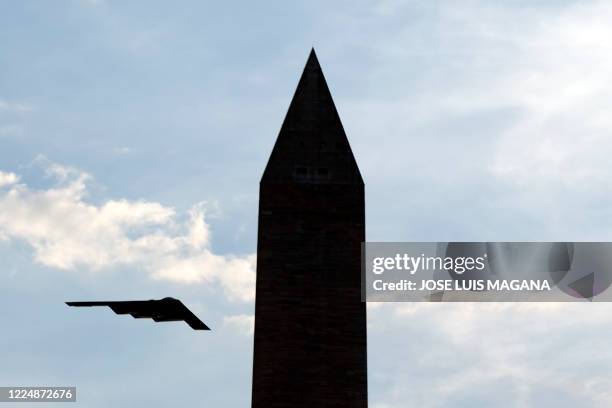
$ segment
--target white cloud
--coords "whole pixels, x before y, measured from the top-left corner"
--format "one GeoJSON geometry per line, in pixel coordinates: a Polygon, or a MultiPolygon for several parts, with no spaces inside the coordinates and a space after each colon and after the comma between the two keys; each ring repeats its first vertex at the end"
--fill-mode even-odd
{"type": "Polygon", "coordinates": [[[223,325],[237,331],[241,334],[249,336],[254,334],[254,315],[241,314],[237,315],[228,316],[224,317],[223,321],[223,325]]]}
{"type": "Polygon", "coordinates": [[[612,102],[612,43],[605,40],[612,35],[612,3],[599,1],[543,3],[534,4],[484,1],[418,3],[395,0],[383,3],[368,3],[374,12],[382,6],[390,11],[383,29],[380,17],[358,10],[330,19],[327,48],[332,48],[329,82],[342,88],[336,95],[339,109],[369,189],[369,205],[374,217],[369,233],[384,241],[393,233],[397,239],[480,240],[486,234],[490,240],[558,239],[563,235],[572,240],[610,240],[610,209],[605,205],[612,197],[608,184],[612,176],[608,155],[612,148],[612,120],[606,109],[612,102]],[[394,191],[395,200],[386,200],[387,191],[394,191]],[[361,52],[346,52],[348,44],[361,52]]]}
{"type": "Polygon", "coordinates": [[[368,310],[371,327],[369,355],[374,382],[382,385],[373,406],[388,407],[420,406],[427,407],[461,406],[463,400],[480,401],[480,406],[503,407],[526,407],[539,406],[538,401],[545,401],[556,406],[575,406],[608,407],[612,401],[612,382],[606,372],[612,361],[612,354],[605,345],[612,330],[608,329],[612,321],[607,304],[577,303],[523,303],[517,304],[489,303],[416,303],[394,304],[388,303],[368,310]],[[388,349],[394,350],[392,359],[388,357],[388,349]]]}
{"type": "Polygon", "coordinates": [[[565,8],[544,18],[534,13],[513,27],[507,13],[502,10],[488,21],[487,30],[498,38],[506,38],[507,68],[501,71],[498,80],[490,85],[485,100],[488,106],[504,104],[520,107],[526,114],[502,135],[493,156],[491,169],[495,174],[508,180],[526,185],[540,186],[551,181],[570,183],[588,181],[594,187],[603,186],[611,175],[607,159],[600,151],[612,149],[610,138],[612,122],[606,108],[612,101],[612,80],[609,73],[612,68],[612,44],[604,39],[612,37],[612,4],[592,2],[565,8]]]}
{"type": "Polygon", "coordinates": [[[2,187],[14,184],[19,180],[19,177],[14,173],[9,173],[0,171],[0,187],[2,187]]]}
{"type": "MultiPolygon", "coordinates": [[[[433,127],[464,117],[472,121],[470,129],[454,126],[435,136],[438,153],[443,151],[450,135],[465,142],[462,156],[451,162],[456,173],[465,162],[477,163],[480,170],[502,182],[527,188],[536,193],[544,187],[555,192],[568,185],[587,181],[592,189],[604,188],[612,175],[606,152],[612,150],[612,116],[607,112],[612,100],[612,43],[606,40],[612,36],[612,3],[596,1],[572,3],[566,6],[526,7],[481,1],[465,4],[448,3],[426,18],[434,18],[425,28],[420,25],[390,26],[389,31],[371,46],[382,65],[369,72],[379,87],[388,86],[388,81],[394,81],[396,85],[386,92],[387,99],[364,101],[355,106],[354,128],[372,134],[383,133],[386,138],[395,137],[394,147],[406,144],[406,136],[411,135],[412,148],[430,147],[417,138],[424,132],[440,132],[433,127]],[[505,110],[508,124],[488,135],[482,132],[488,127],[489,113],[505,110]],[[414,84],[403,76],[407,69],[415,69],[414,84]],[[476,143],[488,146],[486,150],[470,149],[476,143]]],[[[391,1],[382,4],[399,11],[411,3],[391,1]]],[[[420,174],[429,167],[424,162],[420,174]]]]}
{"type": "MultiPolygon", "coordinates": [[[[351,139],[364,154],[358,158],[366,175],[366,185],[381,195],[369,193],[370,208],[382,207],[369,228],[369,234],[386,221],[390,226],[376,239],[410,239],[507,240],[519,236],[530,239],[610,240],[607,203],[612,199],[608,185],[612,175],[608,157],[612,147],[612,118],[607,111],[612,102],[612,42],[612,4],[595,1],[543,5],[494,2],[429,3],[434,11],[421,17],[420,7],[408,2],[385,2],[398,22],[413,19],[415,24],[389,24],[384,30],[363,30],[373,19],[364,17],[352,30],[368,32],[368,39],[353,31],[355,43],[369,44],[373,66],[363,69],[353,60],[349,68],[366,75],[355,82],[357,86],[365,82],[366,90],[338,104],[351,139]],[[389,190],[398,195],[389,201],[389,190]]],[[[606,342],[611,334],[612,318],[607,304],[377,304],[368,304],[370,403],[376,408],[470,406],[505,407],[557,406],[611,407],[612,385],[608,374],[612,361],[606,342]]],[[[347,37],[339,36],[337,54],[345,58],[347,37]]]]}
{"type": "Polygon", "coordinates": [[[87,184],[91,176],[76,169],[49,162],[39,157],[38,162],[44,165],[47,175],[56,179],[56,185],[47,189],[39,190],[31,189],[25,184],[17,184],[18,176],[13,173],[0,173],[0,185],[5,187],[0,193],[0,236],[25,241],[33,248],[36,261],[46,266],[67,270],[86,268],[97,271],[120,266],[129,266],[146,270],[153,278],[171,280],[177,282],[220,285],[229,299],[245,301],[252,300],[254,296],[255,255],[238,256],[214,254],[210,248],[210,232],[205,216],[205,207],[202,203],[191,208],[186,221],[182,222],[174,209],[154,202],[120,200],[110,200],[98,205],[87,202],[87,184]]]}

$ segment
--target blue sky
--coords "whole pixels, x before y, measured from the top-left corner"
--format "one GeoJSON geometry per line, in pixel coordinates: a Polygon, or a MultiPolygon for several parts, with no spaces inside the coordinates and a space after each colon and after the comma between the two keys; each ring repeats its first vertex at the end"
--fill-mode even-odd
{"type": "MultiPolygon", "coordinates": [[[[366,184],[367,238],[372,241],[433,240],[611,240],[612,231],[609,153],[612,149],[612,122],[608,110],[612,100],[612,5],[596,1],[438,1],[238,2],[65,0],[1,2],[0,35],[0,317],[2,321],[0,385],[77,385],[80,407],[250,406],[253,293],[258,182],[311,46],[316,49],[366,184]],[[184,300],[214,331],[197,334],[181,323],[160,325],[113,315],[109,310],[69,310],[64,300],[157,298],[171,295],[184,300]]],[[[612,401],[612,355],[606,346],[612,330],[607,304],[378,304],[369,306],[369,387],[371,407],[608,407],[612,401]]]]}

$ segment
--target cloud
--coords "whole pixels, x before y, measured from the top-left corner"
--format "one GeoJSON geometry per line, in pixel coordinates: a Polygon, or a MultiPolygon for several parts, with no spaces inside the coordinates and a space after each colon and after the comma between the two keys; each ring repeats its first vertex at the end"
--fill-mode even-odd
{"type": "Polygon", "coordinates": [[[228,327],[233,329],[241,334],[249,336],[253,335],[254,331],[254,315],[241,314],[237,315],[228,316],[224,317],[223,322],[224,327],[228,327]]]}
{"type": "Polygon", "coordinates": [[[612,124],[606,108],[612,100],[612,80],[608,74],[612,66],[612,45],[604,40],[612,35],[612,6],[607,3],[594,2],[574,4],[543,16],[538,13],[520,13],[516,10],[494,9],[478,26],[481,37],[500,44],[507,53],[499,56],[505,63],[494,82],[488,84],[488,89],[478,88],[476,98],[456,98],[457,105],[475,108],[474,101],[488,107],[504,105],[517,107],[523,111],[521,118],[501,134],[490,164],[493,174],[510,182],[535,187],[551,182],[573,183],[587,181],[594,187],[602,186],[611,175],[606,159],[599,151],[612,148],[609,136],[612,124]],[[517,18],[523,16],[521,24],[513,25],[514,18],[507,18],[510,12],[517,18]]]}
{"type": "MultiPolygon", "coordinates": [[[[414,24],[390,24],[383,30],[368,30],[368,40],[355,33],[355,41],[368,44],[371,60],[360,57],[368,69],[350,61],[361,76],[353,88],[370,86],[365,91],[338,104],[356,150],[370,191],[368,198],[374,216],[369,217],[368,234],[379,228],[377,239],[489,240],[530,239],[609,240],[609,184],[612,174],[608,156],[612,148],[612,122],[607,110],[612,102],[612,44],[605,40],[612,35],[612,4],[596,1],[522,5],[480,1],[427,7],[411,7],[409,2],[386,2],[398,21],[419,17],[414,24]]],[[[608,407],[612,402],[611,383],[606,373],[612,364],[612,354],[604,343],[611,334],[609,308],[604,304],[405,304],[368,304],[370,397],[372,407],[502,407],[569,406],[608,407]]],[[[346,57],[346,38],[340,37],[337,53],[346,57]]],[[[360,31],[374,19],[368,17],[354,26],[360,31]]]]}
{"type": "Polygon", "coordinates": [[[389,234],[396,234],[396,239],[469,240],[490,240],[558,239],[561,234],[573,240],[609,239],[610,225],[600,226],[611,211],[604,205],[612,199],[608,186],[612,173],[608,158],[612,145],[612,122],[606,108],[612,103],[612,43],[606,41],[612,34],[612,4],[602,1],[531,3],[472,1],[467,3],[437,2],[421,3],[394,1],[369,5],[372,11],[385,14],[386,26],[381,27],[381,17],[358,10],[329,18],[326,47],[321,51],[322,62],[330,61],[328,82],[342,91],[333,93],[366,181],[372,223],[367,232],[381,240],[390,240],[389,234]],[[386,198],[388,191],[394,191],[394,201],[386,198]],[[346,27],[336,36],[337,26],[346,27]]]}
{"type": "Polygon", "coordinates": [[[41,156],[36,162],[43,165],[47,176],[55,180],[55,185],[47,189],[37,190],[19,182],[19,177],[13,173],[0,173],[0,216],[0,235],[5,238],[24,241],[33,248],[35,261],[49,267],[66,270],[76,270],[86,268],[92,271],[103,271],[120,265],[142,269],[155,279],[165,279],[177,282],[219,285],[230,300],[249,301],[254,298],[255,255],[238,256],[214,254],[210,247],[210,232],[205,216],[205,204],[199,204],[191,207],[184,222],[174,209],[155,202],[141,201],[131,201],[123,199],[109,200],[98,205],[87,202],[88,182],[92,179],[90,175],[77,169],[49,162],[41,156]]]}
{"type": "Polygon", "coordinates": [[[476,400],[480,406],[497,407],[529,407],[541,405],[540,400],[556,406],[580,406],[607,407],[612,401],[612,381],[607,374],[612,358],[612,353],[605,346],[606,340],[612,331],[609,327],[612,321],[606,304],[544,303],[479,303],[447,304],[415,303],[393,304],[387,303],[368,310],[371,327],[369,352],[374,388],[380,391],[373,400],[375,407],[420,406],[424,407],[473,406],[476,400]]]}
{"type": "Polygon", "coordinates": [[[16,183],[19,179],[19,178],[16,174],[12,173],[8,173],[0,171],[0,187],[8,186],[16,183]]]}

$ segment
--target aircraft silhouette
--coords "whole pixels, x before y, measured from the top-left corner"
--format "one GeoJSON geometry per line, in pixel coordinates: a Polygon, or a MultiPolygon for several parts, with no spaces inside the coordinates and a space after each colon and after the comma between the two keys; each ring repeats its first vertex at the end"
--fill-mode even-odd
{"type": "Polygon", "coordinates": [[[195,330],[209,330],[211,329],[207,326],[184,305],[180,300],[169,297],[157,300],[127,301],[101,301],[79,302],[64,302],[69,306],[79,307],[108,306],[117,314],[129,314],[135,318],[151,318],[156,322],[179,321],[184,321],[195,330]]]}

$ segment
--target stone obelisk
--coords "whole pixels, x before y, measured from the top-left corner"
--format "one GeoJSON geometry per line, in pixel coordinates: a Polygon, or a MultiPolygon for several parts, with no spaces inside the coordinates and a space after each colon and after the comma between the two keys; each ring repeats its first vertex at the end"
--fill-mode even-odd
{"type": "Polygon", "coordinates": [[[361,244],[365,239],[364,184],[314,50],[308,59],[260,183],[252,408],[313,408],[336,407],[367,408],[366,304],[361,301],[361,244]]]}

